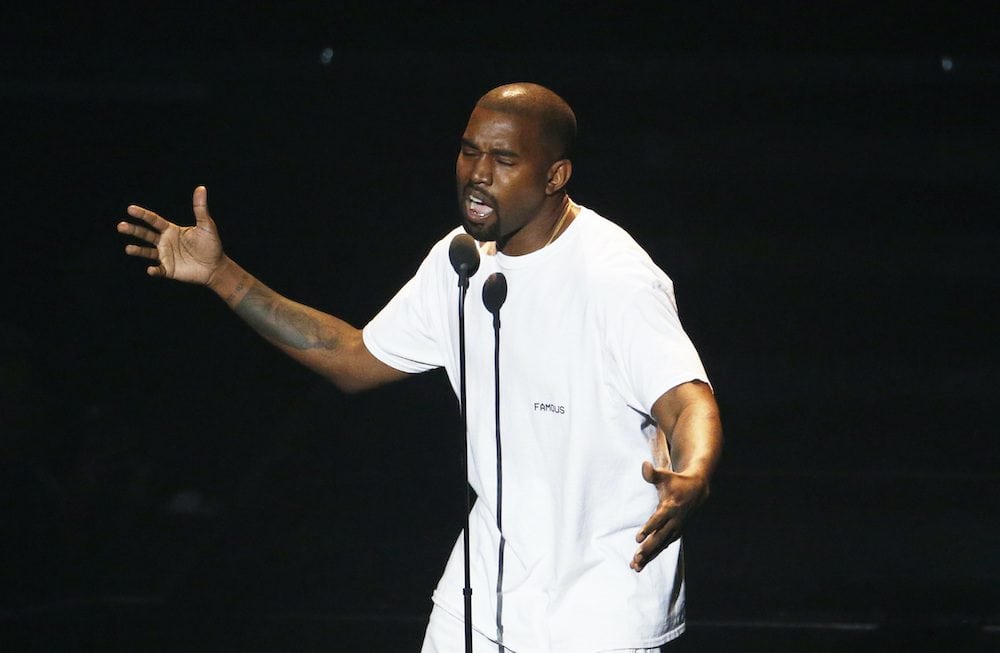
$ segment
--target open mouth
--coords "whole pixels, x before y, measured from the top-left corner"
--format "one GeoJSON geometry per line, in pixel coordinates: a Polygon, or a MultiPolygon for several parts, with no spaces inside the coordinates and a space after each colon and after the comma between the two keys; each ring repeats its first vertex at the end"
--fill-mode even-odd
{"type": "Polygon", "coordinates": [[[465,203],[466,213],[471,220],[479,222],[484,220],[494,213],[494,208],[488,204],[482,199],[473,195],[468,195],[465,203]]]}

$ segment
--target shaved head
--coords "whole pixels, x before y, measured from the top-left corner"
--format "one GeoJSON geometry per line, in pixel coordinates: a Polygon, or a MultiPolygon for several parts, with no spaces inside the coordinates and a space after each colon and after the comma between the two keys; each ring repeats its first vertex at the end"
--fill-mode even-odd
{"type": "Polygon", "coordinates": [[[514,83],[498,87],[488,92],[475,105],[486,109],[514,114],[534,120],[538,126],[543,146],[551,161],[570,158],[576,136],[576,120],[575,115],[568,103],[550,89],[534,83],[514,83]]]}

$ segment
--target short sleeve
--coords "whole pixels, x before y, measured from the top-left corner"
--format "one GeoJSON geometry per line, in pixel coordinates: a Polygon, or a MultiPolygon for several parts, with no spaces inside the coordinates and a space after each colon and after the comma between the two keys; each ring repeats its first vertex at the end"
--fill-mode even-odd
{"type": "Polygon", "coordinates": [[[671,280],[658,270],[656,274],[644,275],[618,296],[607,319],[608,331],[607,340],[611,362],[616,368],[617,389],[629,406],[645,414],[651,414],[652,405],[664,393],[676,386],[689,381],[698,380],[708,382],[707,374],[691,340],[683,329],[678,314],[671,280]]]}
{"type": "Polygon", "coordinates": [[[421,264],[416,273],[363,329],[363,340],[368,350],[378,359],[396,369],[409,373],[424,372],[441,366],[445,363],[442,342],[447,342],[443,331],[446,327],[439,316],[444,315],[443,303],[445,298],[441,288],[439,267],[441,263],[442,247],[438,242],[421,264]]]}

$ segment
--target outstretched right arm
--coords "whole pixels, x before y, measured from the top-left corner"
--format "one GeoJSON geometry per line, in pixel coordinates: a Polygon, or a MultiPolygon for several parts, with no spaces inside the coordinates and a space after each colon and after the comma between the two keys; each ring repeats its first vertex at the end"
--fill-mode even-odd
{"type": "Polygon", "coordinates": [[[131,244],[126,246],[126,254],[149,259],[152,263],[147,269],[148,274],[207,286],[223,299],[236,313],[267,340],[296,360],[331,380],[342,390],[352,392],[374,387],[403,378],[407,375],[383,363],[371,355],[363,343],[360,330],[338,318],[293,301],[273,291],[224,254],[216,225],[208,213],[206,188],[200,186],[194,190],[193,205],[196,222],[195,226],[181,227],[142,207],[128,206],[128,215],[141,223],[120,222],[117,231],[144,241],[144,245],[131,244]]]}

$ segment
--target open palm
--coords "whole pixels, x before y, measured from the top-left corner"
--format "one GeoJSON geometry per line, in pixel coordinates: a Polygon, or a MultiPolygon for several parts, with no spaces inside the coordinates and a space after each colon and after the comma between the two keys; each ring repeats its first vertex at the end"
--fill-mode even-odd
{"type": "Polygon", "coordinates": [[[142,223],[120,222],[117,226],[118,232],[142,240],[146,245],[128,244],[125,249],[128,255],[149,259],[155,262],[146,269],[148,274],[187,282],[207,285],[223,259],[223,251],[217,228],[207,210],[207,189],[201,185],[193,191],[193,209],[196,225],[181,227],[142,207],[131,205],[127,208],[127,214],[142,223]]]}

